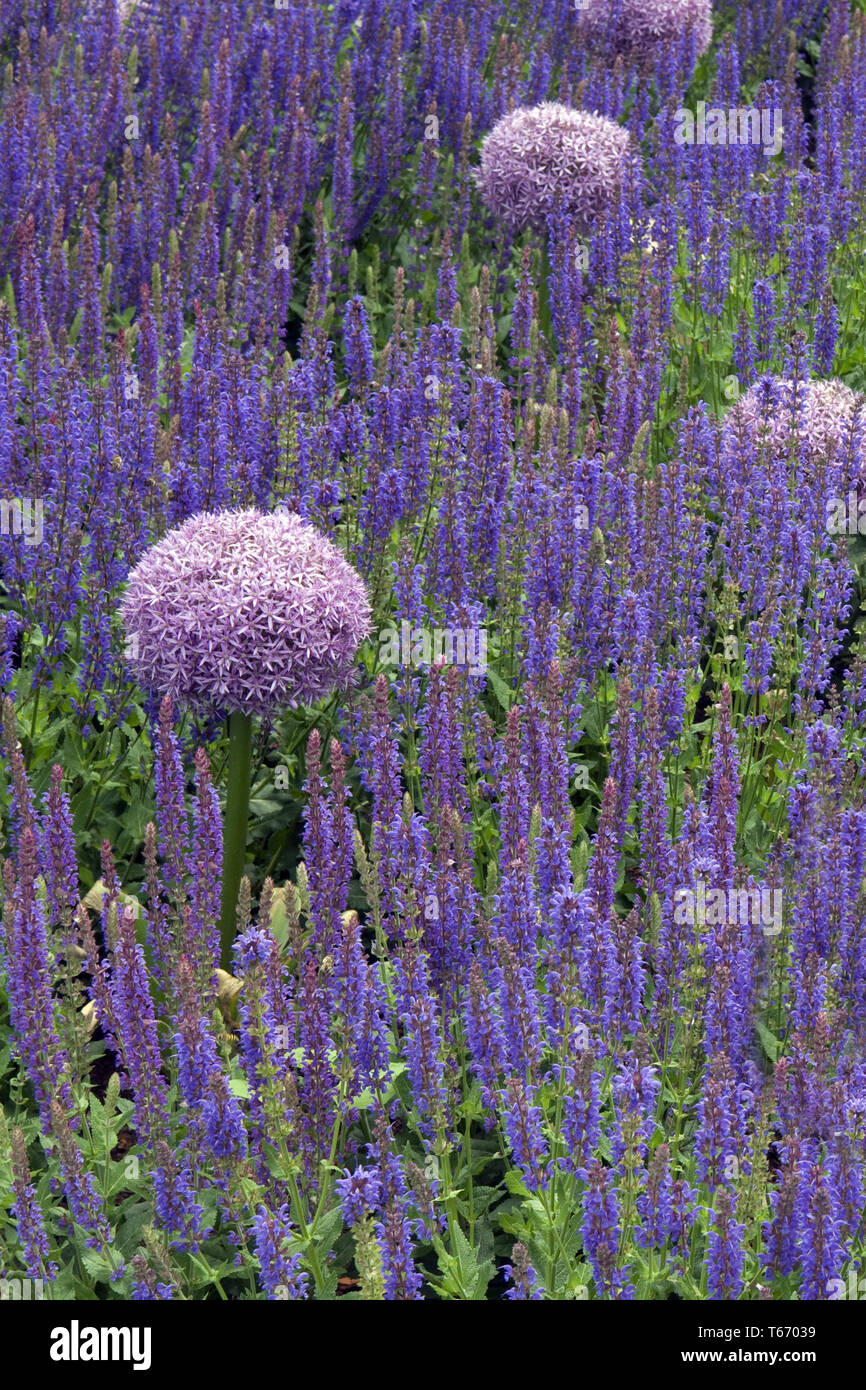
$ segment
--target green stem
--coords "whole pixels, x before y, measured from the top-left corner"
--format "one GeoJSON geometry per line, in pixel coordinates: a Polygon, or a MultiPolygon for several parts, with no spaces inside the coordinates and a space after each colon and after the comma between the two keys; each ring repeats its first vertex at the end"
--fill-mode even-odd
{"type": "Polygon", "coordinates": [[[224,825],[220,931],[222,964],[224,969],[230,970],[232,950],[237,924],[237,900],[245,859],[250,791],[252,728],[252,716],[235,710],[229,718],[229,743],[226,804],[224,825]]]}
{"type": "Polygon", "coordinates": [[[553,328],[551,300],[552,267],[548,242],[546,236],[542,243],[541,261],[538,287],[538,298],[539,330],[546,340],[555,358],[556,354],[556,344],[553,328]]]}

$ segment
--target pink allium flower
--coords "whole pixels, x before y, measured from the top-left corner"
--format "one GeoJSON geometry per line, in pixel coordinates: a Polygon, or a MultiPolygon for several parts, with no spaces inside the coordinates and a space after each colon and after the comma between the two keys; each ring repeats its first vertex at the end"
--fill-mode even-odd
{"type": "Polygon", "coordinates": [[[526,227],[542,228],[551,205],[564,208],[573,214],[581,230],[587,231],[616,196],[621,181],[623,160],[629,145],[629,132],[608,118],[550,101],[535,107],[519,108],[503,117],[483,140],[477,182],[488,209],[515,233],[526,227]]]}
{"type": "Polygon", "coordinates": [[[765,376],[751,387],[729,411],[725,424],[726,439],[733,442],[737,433],[744,431],[775,457],[786,455],[791,445],[792,431],[813,462],[831,460],[850,432],[856,409],[864,405],[864,397],[837,379],[806,381],[800,383],[799,400],[795,403],[793,383],[779,377],[765,376]]]}
{"type": "Polygon", "coordinates": [[[370,607],[363,580],[330,541],[296,515],[285,510],[267,514],[249,510],[196,514],[146,552],[131,574],[121,610],[128,637],[127,657],[143,687],[201,711],[272,712],[287,705],[311,701],[347,683],[355,650],[370,628],[370,607]]]}
{"type": "Polygon", "coordinates": [[[692,28],[698,57],[708,49],[712,35],[712,0],[584,0],[581,9],[583,20],[583,32],[593,42],[609,41],[615,51],[634,58],[649,58],[664,49],[679,43],[687,29],[692,28]]]}

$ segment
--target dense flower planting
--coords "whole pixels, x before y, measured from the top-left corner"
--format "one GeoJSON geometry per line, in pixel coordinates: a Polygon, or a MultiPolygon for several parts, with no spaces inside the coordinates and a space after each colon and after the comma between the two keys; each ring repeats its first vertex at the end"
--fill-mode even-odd
{"type": "Polygon", "coordinates": [[[829,1300],[853,1296],[866,1254],[866,617],[866,281],[866,16],[840,0],[700,4],[463,0],[6,1],[0,9],[0,812],[0,1280],[37,1281],[46,1299],[829,1300]]]}

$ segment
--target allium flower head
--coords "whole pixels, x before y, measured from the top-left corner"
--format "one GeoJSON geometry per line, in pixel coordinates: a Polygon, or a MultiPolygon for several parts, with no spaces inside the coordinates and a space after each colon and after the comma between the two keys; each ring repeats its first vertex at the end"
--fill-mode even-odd
{"type": "Polygon", "coordinates": [[[805,448],[812,462],[831,461],[850,434],[856,410],[864,405],[864,397],[837,379],[802,381],[798,384],[796,398],[794,383],[779,377],[765,376],[755,383],[733,406],[726,419],[726,439],[731,443],[744,432],[756,446],[766,448],[772,457],[785,457],[792,445],[796,450],[805,448]]]}
{"type": "Polygon", "coordinates": [[[127,658],[145,688],[201,711],[272,712],[286,705],[309,702],[346,683],[355,649],[369,630],[370,609],[364,582],[333,544],[298,516],[285,510],[265,515],[253,509],[195,515],[147,551],[131,574],[121,610],[128,637],[127,658]]]}
{"type": "MultiPolygon", "coordinates": [[[[156,17],[156,6],[153,0],[116,0],[116,7],[118,19],[121,25],[126,24],[139,10],[145,19],[152,19],[156,17]]],[[[87,12],[95,18],[102,18],[103,7],[98,0],[91,0],[87,12]]]]}
{"type": "Polygon", "coordinates": [[[629,145],[629,132],[607,118],[550,101],[534,107],[519,108],[503,117],[483,140],[477,182],[488,209],[515,233],[529,226],[542,229],[549,210],[555,206],[570,213],[583,231],[588,230],[615,196],[621,180],[623,160],[629,145]]]}
{"type": "Polygon", "coordinates": [[[709,46],[712,35],[712,0],[583,0],[581,7],[584,34],[593,42],[609,42],[615,51],[639,59],[649,57],[679,43],[686,31],[690,28],[694,37],[696,56],[703,54],[709,46]]]}

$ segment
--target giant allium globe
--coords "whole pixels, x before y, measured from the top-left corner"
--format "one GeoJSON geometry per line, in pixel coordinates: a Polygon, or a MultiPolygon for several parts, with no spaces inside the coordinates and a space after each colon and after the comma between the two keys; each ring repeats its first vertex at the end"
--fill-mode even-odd
{"type": "Polygon", "coordinates": [[[246,714],[269,714],[285,706],[313,700],[346,683],[356,649],[369,630],[370,608],[363,580],[329,540],[295,514],[283,510],[268,514],[250,510],[196,514],[147,551],[131,574],[121,609],[128,638],[127,658],[144,688],[201,712],[238,710],[246,714]]]}
{"type": "Polygon", "coordinates": [[[582,32],[593,45],[608,43],[614,51],[635,59],[649,59],[670,48],[678,45],[687,30],[691,30],[695,45],[695,56],[701,56],[708,48],[712,37],[712,0],[585,0],[581,7],[582,32]]]}
{"type": "Polygon", "coordinates": [[[554,207],[571,213],[581,233],[589,231],[616,196],[621,183],[623,164],[629,145],[629,132],[606,117],[547,101],[538,106],[518,109],[501,118],[482,142],[477,182],[487,208],[515,234],[527,227],[543,229],[549,211],[554,207]]]}
{"type": "Polygon", "coordinates": [[[864,397],[837,379],[802,381],[798,385],[799,398],[795,400],[793,383],[780,377],[766,375],[753,385],[730,410],[725,420],[725,441],[729,447],[736,447],[737,439],[744,436],[753,442],[756,451],[764,451],[774,458],[785,458],[792,446],[813,466],[831,462],[850,436],[857,409],[863,410],[864,397]]]}

